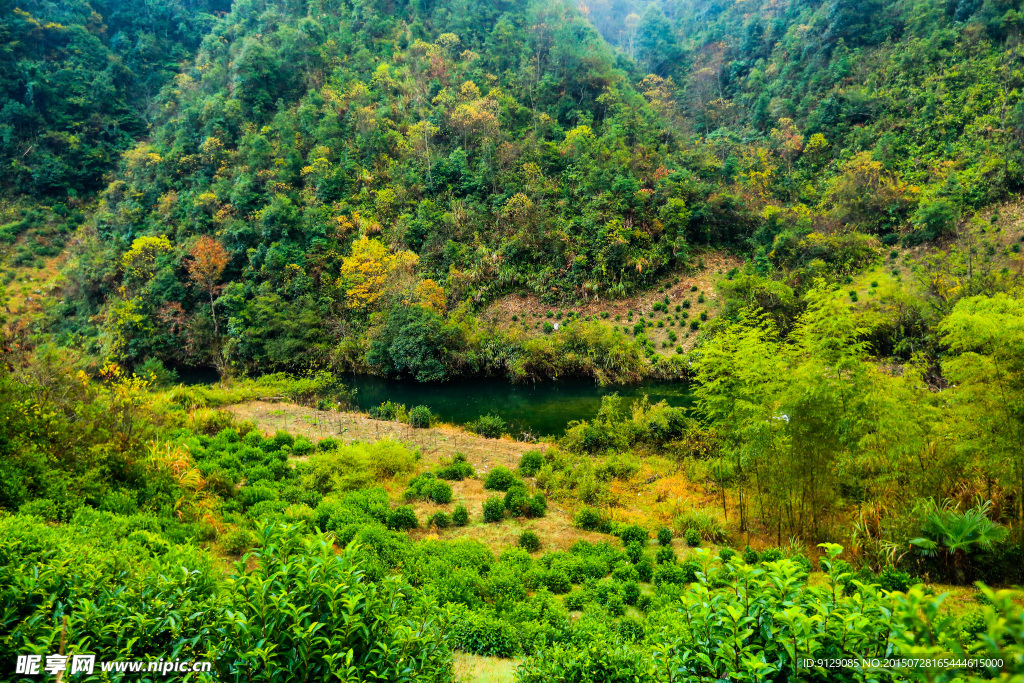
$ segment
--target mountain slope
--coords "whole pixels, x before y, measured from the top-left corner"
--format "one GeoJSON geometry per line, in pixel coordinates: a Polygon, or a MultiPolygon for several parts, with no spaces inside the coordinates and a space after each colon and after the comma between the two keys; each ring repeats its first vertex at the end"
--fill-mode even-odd
{"type": "Polygon", "coordinates": [[[294,365],[299,357],[362,354],[359,348],[329,350],[337,336],[356,344],[375,314],[408,304],[437,313],[449,306],[521,288],[555,298],[622,294],[654,281],[658,271],[684,257],[690,210],[678,195],[681,182],[700,195],[714,186],[684,174],[672,137],[655,109],[634,89],[597,33],[569,5],[519,2],[348,5],[344,3],[241,2],[207,39],[192,71],[180,76],[162,101],[152,140],[128,153],[118,178],[107,188],[73,267],[62,329],[99,335],[103,349],[131,362],[151,355],[175,362],[199,359],[216,347],[250,368],[294,365]],[[196,278],[197,249],[213,250],[222,265],[206,287],[196,278]],[[107,322],[97,331],[85,319],[102,310],[107,322]]]}

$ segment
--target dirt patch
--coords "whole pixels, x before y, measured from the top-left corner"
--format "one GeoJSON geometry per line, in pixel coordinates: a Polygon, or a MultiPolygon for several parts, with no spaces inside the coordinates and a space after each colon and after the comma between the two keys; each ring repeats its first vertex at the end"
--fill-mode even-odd
{"type": "Polygon", "coordinates": [[[358,412],[322,411],[282,402],[252,401],[225,408],[239,419],[253,421],[262,432],[268,435],[280,430],[307,437],[315,443],[329,436],[347,444],[357,441],[372,442],[382,439],[393,439],[420,450],[425,464],[432,465],[442,458],[461,451],[478,470],[485,472],[499,465],[516,468],[522,453],[532,449],[547,448],[546,444],[518,442],[510,439],[491,439],[472,434],[461,428],[445,424],[423,429],[415,429],[404,423],[374,419],[358,412]]]}
{"type": "MultiPolygon", "coordinates": [[[[483,523],[482,506],[488,498],[505,494],[482,488],[487,473],[498,465],[515,470],[523,453],[529,450],[549,448],[549,443],[521,443],[507,438],[495,439],[484,438],[451,425],[440,425],[425,429],[413,429],[408,424],[374,419],[357,412],[322,411],[281,402],[253,401],[227,407],[237,418],[254,422],[261,431],[268,436],[279,430],[306,437],[315,443],[328,436],[345,443],[394,439],[420,451],[421,457],[419,471],[427,470],[456,453],[464,454],[477,473],[476,478],[452,482],[453,501],[445,506],[416,500],[410,503],[423,526],[410,532],[412,538],[475,539],[486,545],[496,554],[515,544],[523,530],[535,531],[542,543],[540,553],[567,549],[578,540],[598,542],[611,540],[607,535],[580,530],[573,526],[573,517],[579,506],[576,500],[549,496],[546,517],[534,519],[507,519],[500,523],[483,523]],[[460,503],[466,506],[470,516],[469,526],[441,530],[426,526],[426,521],[438,511],[450,512],[460,503]]],[[[604,511],[615,521],[640,524],[652,530],[661,525],[669,526],[676,515],[691,509],[717,509],[717,494],[705,484],[691,482],[674,464],[663,458],[635,453],[640,468],[629,480],[612,480],[609,484],[609,499],[604,511]]],[[[395,505],[401,503],[408,479],[381,482],[395,505]]],[[[532,479],[526,483],[534,489],[532,479]]]]}
{"type": "Polygon", "coordinates": [[[667,274],[659,287],[627,298],[603,300],[599,299],[576,305],[560,305],[544,303],[536,295],[514,294],[498,299],[481,312],[480,318],[487,323],[508,328],[518,328],[527,335],[542,336],[544,322],[557,323],[571,312],[581,319],[599,320],[631,330],[641,315],[663,326],[648,326],[644,333],[655,345],[657,352],[668,355],[675,352],[677,345],[688,351],[696,341],[696,335],[690,327],[692,321],[699,321],[702,313],[710,320],[717,313],[720,303],[715,284],[731,270],[742,266],[742,260],[737,257],[717,252],[703,255],[701,261],[703,265],[696,273],[682,271],[667,274]],[[652,312],[652,306],[658,302],[664,302],[667,296],[669,312],[652,312]]]}

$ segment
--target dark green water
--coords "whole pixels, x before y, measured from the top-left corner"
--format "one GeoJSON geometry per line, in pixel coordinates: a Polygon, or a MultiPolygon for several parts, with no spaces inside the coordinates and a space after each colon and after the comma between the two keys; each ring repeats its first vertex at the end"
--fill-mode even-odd
{"type": "Polygon", "coordinates": [[[500,379],[486,379],[427,384],[361,375],[348,375],[343,379],[346,385],[356,390],[355,400],[360,409],[367,410],[388,400],[411,407],[424,404],[444,422],[464,424],[486,414],[497,414],[512,425],[511,433],[517,434],[528,430],[539,436],[560,435],[570,421],[592,418],[598,411],[602,396],[618,393],[625,408],[646,394],[652,402],[665,400],[672,406],[689,407],[693,404],[689,385],[684,382],[652,382],[635,385],[601,387],[592,381],[574,380],[517,385],[500,379]]]}

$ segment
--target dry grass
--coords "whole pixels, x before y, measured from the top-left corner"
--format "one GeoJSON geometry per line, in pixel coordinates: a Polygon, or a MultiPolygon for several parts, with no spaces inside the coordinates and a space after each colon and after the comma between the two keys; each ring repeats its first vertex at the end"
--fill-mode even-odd
{"type": "MultiPolygon", "coordinates": [[[[489,497],[502,494],[483,489],[483,480],[488,472],[498,465],[515,469],[522,454],[527,450],[547,448],[548,444],[528,444],[505,439],[487,439],[450,425],[442,425],[426,429],[414,429],[405,424],[373,419],[361,413],[319,411],[287,403],[256,401],[227,407],[237,418],[254,422],[267,436],[281,429],[316,441],[330,436],[346,443],[390,438],[419,449],[422,457],[420,471],[428,469],[457,452],[462,452],[478,473],[477,478],[452,483],[453,502],[443,506],[421,501],[411,503],[419,520],[425,521],[436,512],[452,510],[457,503],[465,504],[470,514],[470,525],[442,530],[422,527],[410,533],[413,538],[476,539],[496,553],[515,544],[523,530],[533,530],[542,541],[541,552],[567,549],[578,540],[607,541],[608,536],[575,528],[571,520],[578,507],[576,501],[549,497],[546,517],[536,519],[509,519],[499,524],[482,522],[482,504],[489,497]]],[[[654,530],[659,525],[671,526],[672,518],[685,508],[714,508],[717,495],[703,484],[691,482],[668,461],[659,457],[642,457],[637,474],[626,481],[614,480],[609,484],[610,498],[606,511],[613,520],[641,524],[654,530]]],[[[395,503],[400,503],[407,479],[381,482],[395,503]]]]}
{"type": "Polygon", "coordinates": [[[414,429],[407,424],[370,418],[364,414],[356,412],[322,411],[283,402],[252,401],[225,408],[240,419],[253,421],[266,435],[281,430],[307,437],[315,443],[323,438],[332,437],[344,443],[359,441],[372,442],[382,439],[394,439],[420,450],[425,464],[432,465],[442,458],[461,451],[477,469],[485,472],[499,465],[515,469],[522,454],[528,450],[545,447],[545,444],[531,444],[505,439],[491,439],[478,436],[456,426],[440,425],[425,429],[414,429]]]}
{"type": "MultiPolygon", "coordinates": [[[[521,531],[532,530],[541,538],[543,551],[568,549],[576,540],[607,540],[606,535],[578,530],[571,524],[574,510],[550,499],[547,516],[537,519],[511,519],[499,524],[482,523],[482,504],[488,497],[501,494],[483,489],[483,480],[487,472],[499,465],[515,470],[523,451],[546,448],[547,444],[528,444],[505,439],[488,439],[447,424],[427,429],[414,429],[405,424],[373,419],[361,413],[319,411],[287,403],[255,401],[227,407],[238,419],[253,421],[264,434],[270,435],[279,430],[305,436],[315,442],[330,436],[346,443],[391,438],[421,450],[421,471],[458,452],[462,452],[478,473],[478,478],[452,483],[453,503],[443,506],[418,500],[411,503],[419,520],[424,521],[437,511],[451,511],[457,503],[465,504],[470,514],[470,523],[467,527],[442,530],[420,528],[409,533],[412,538],[472,538],[483,543],[496,553],[515,544],[521,531]]],[[[394,502],[398,502],[405,488],[405,480],[381,482],[394,502]]]]}
{"type": "Polygon", "coordinates": [[[514,659],[503,659],[492,657],[484,657],[463,653],[456,653],[454,666],[455,680],[461,683],[504,683],[513,681],[516,668],[520,662],[514,659]]]}

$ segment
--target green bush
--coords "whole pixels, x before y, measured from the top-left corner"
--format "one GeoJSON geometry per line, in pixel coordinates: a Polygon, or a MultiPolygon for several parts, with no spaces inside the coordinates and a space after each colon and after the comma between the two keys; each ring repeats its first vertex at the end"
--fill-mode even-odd
{"type": "Polygon", "coordinates": [[[657,533],[657,539],[659,544],[663,546],[667,546],[671,545],[673,537],[671,530],[665,527],[661,527],[657,533]]]}
{"type": "Polygon", "coordinates": [[[685,532],[684,538],[686,542],[689,547],[700,547],[701,543],[701,537],[699,532],[695,529],[690,529],[685,532]]]}
{"type": "Polygon", "coordinates": [[[749,545],[745,547],[743,554],[743,558],[745,563],[749,565],[753,565],[760,562],[760,556],[758,552],[749,545]]]}
{"type": "Polygon", "coordinates": [[[475,472],[471,464],[468,463],[464,454],[460,453],[455,453],[449,462],[441,464],[436,473],[437,478],[452,481],[460,481],[474,476],[475,472]]]}
{"type": "Polygon", "coordinates": [[[592,508],[586,507],[579,510],[574,516],[574,526],[580,529],[590,531],[597,531],[602,525],[603,520],[601,514],[592,508]]]}
{"type": "Polygon", "coordinates": [[[723,564],[727,563],[731,560],[737,555],[736,551],[732,549],[727,547],[722,547],[719,552],[719,557],[723,564]]]}
{"type": "Polygon", "coordinates": [[[439,511],[430,517],[429,524],[439,529],[444,529],[450,527],[452,523],[451,517],[445,512],[439,511]]]}
{"type": "Polygon", "coordinates": [[[506,422],[498,416],[490,414],[481,417],[476,420],[471,422],[466,425],[470,431],[487,438],[499,438],[508,431],[508,426],[506,422]]]}
{"type": "Polygon", "coordinates": [[[675,563],[676,561],[676,555],[674,550],[670,547],[661,547],[656,554],[655,559],[658,564],[675,563]]]}
{"type": "Polygon", "coordinates": [[[530,477],[534,476],[544,463],[544,456],[539,450],[531,450],[524,453],[521,458],[519,463],[518,470],[520,475],[526,477],[530,477]]]}
{"type": "Polygon", "coordinates": [[[308,439],[304,437],[300,437],[294,441],[292,448],[292,455],[297,456],[307,456],[313,452],[314,452],[315,448],[314,444],[308,439]]]}
{"type": "Polygon", "coordinates": [[[27,515],[36,516],[50,522],[55,522],[60,521],[60,514],[56,505],[52,500],[40,498],[26,502],[20,506],[19,511],[22,515],[27,515]]]}
{"type": "Polygon", "coordinates": [[[388,514],[386,524],[388,528],[402,531],[412,529],[418,527],[418,521],[412,508],[408,506],[401,506],[394,509],[388,514]]]}
{"type": "Polygon", "coordinates": [[[654,567],[652,563],[645,557],[642,561],[636,563],[636,567],[638,575],[638,579],[642,582],[648,583],[652,581],[653,577],[654,567]]]}
{"type": "Polygon", "coordinates": [[[420,405],[412,408],[408,414],[410,425],[415,428],[426,428],[430,427],[433,416],[428,406],[420,405]]]}
{"type": "Polygon", "coordinates": [[[520,479],[510,470],[502,466],[498,466],[489,472],[484,483],[484,488],[489,490],[502,491],[508,491],[512,486],[521,485],[520,479]]]}
{"type": "Polygon", "coordinates": [[[446,504],[451,502],[453,493],[451,485],[445,481],[438,479],[431,473],[424,473],[411,480],[405,494],[405,500],[412,500],[421,499],[440,504],[446,504]]]}
{"type": "Polygon", "coordinates": [[[622,597],[624,603],[631,606],[636,605],[640,597],[641,593],[640,589],[637,583],[633,581],[628,581],[623,584],[622,597]]]}
{"type": "Polygon", "coordinates": [[[537,492],[529,501],[528,508],[526,516],[533,518],[538,518],[546,516],[547,504],[546,499],[543,494],[537,492]]]}
{"type": "Polygon", "coordinates": [[[547,572],[543,575],[542,582],[545,587],[553,593],[558,594],[562,594],[569,593],[572,587],[570,579],[564,572],[552,570],[547,572]]]}
{"type": "Polygon", "coordinates": [[[379,405],[368,410],[368,416],[374,419],[389,421],[394,421],[398,420],[399,416],[405,414],[407,408],[402,404],[394,403],[389,400],[379,405]]]}
{"type": "Polygon", "coordinates": [[[495,496],[484,501],[482,508],[484,522],[489,523],[501,522],[504,518],[505,505],[503,499],[495,496]]]}
{"type": "Polygon", "coordinates": [[[634,543],[638,543],[644,546],[647,542],[649,537],[648,531],[639,525],[630,525],[622,530],[619,535],[624,546],[634,543]]]}
{"type": "Polygon", "coordinates": [[[565,609],[572,611],[582,611],[585,607],[587,600],[587,595],[585,591],[579,590],[566,594],[564,600],[565,609]]]}
{"type": "Polygon", "coordinates": [[[541,546],[540,540],[536,533],[528,530],[521,533],[518,539],[517,544],[519,547],[531,553],[537,552],[541,546]]]}
{"type": "Polygon", "coordinates": [[[919,582],[909,574],[891,567],[888,567],[878,575],[878,584],[885,590],[892,591],[907,592],[909,588],[919,582]]]}
{"type": "Polygon", "coordinates": [[[452,523],[458,527],[463,527],[467,525],[469,521],[468,511],[465,505],[459,504],[455,508],[452,514],[452,523]]]}
{"type": "Polygon", "coordinates": [[[524,486],[516,485],[508,489],[504,498],[504,505],[506,510],[513,516],[526,516],[528,511],[529,503],[529,495],[524,486]]]}
{"type": "Polygon", "coordinates": [[[240,556],[252,550],[256,545],[257,540],[254,534],[249,530],[242,528],[235,528],[222,536],[219,540],[219,545],[222,551],[229,555],[240,556]]]}
{"type": "Polygon", "coordinates": [[[624,552],[631,563],[638,564],[644,556],[644,546],[638,542],[634,542],[625,546],[624,552]]]}
{"type": "Polygon", "coordinates": [[[622,596],[618,594],[614,594],[609,596],[605,606],[609,614],[614,617],[622,617],[625,613],[625,605],[622,596]]]}

